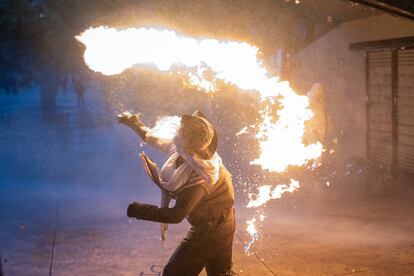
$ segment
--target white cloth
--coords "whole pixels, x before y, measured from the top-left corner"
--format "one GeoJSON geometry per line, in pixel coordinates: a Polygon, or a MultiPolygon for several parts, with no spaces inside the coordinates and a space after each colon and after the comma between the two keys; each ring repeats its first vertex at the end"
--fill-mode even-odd
{"type": "Polygon", "coordinates": [[[184,187],[193,172],[194,171],[204,179],[208,186],[212,186],[218,181],[220,169],[222,165],[222,160],[217,151],[209,160],[205,160],[187,153],[184,148],[183,140],[178,133],[173,139],[160,138],[152,135],[146,135],[145,142],[167,155],[167,160],[161,169],[160,174],[162,180],[161,185],[169,192],[173,193],[184,187]],[[184,163],[179,168],[175,168],[176,159],[180,156],[184,159],[184,163]]]}
{"type": "MultiPolygon", "coordinates": [[[[222,160],[216,151],[210,160],[204,160],[189,154],[185,152],[182,137],[178,134],[175,135],[173,139],[164,138],[158,137],[148,132],[145,138],[145,142],[169,157],[160,170],[161,184],[166,190],[173,194],[174,192],[178,191],[186,185],[192,186],[192,183],[188,183],[191,175],[194,171],[203,178],[204,178],[208,185],[214,185],[218,181],[220,169],[222,165],[222,160]],[[176,169],[176,160],[180,155],[184,159],[183,164],[176,169]]],[[[161,207],[163,208],[168,207],[171,200],[171,196],[164,191],[162,191],[161,198],[161,207]]],[[[160,228],[162,241],[166,241],[166,235],[168,228],[168,224],[161,223],[160,228]]]]}

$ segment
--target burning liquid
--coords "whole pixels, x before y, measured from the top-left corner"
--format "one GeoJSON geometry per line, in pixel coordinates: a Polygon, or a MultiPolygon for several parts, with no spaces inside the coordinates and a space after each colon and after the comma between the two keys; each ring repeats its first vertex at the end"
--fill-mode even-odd
{"type": "Polygon", "coordinates": [[[180,126],[181,122],[181,117],[177,116],[166,116],[161,118],[156,122],[156,123],[154,127],[152,127],[149,131],[150,134],[157,137],[167,139],[172,139],[175,135],[180,126]]]}
{"type": "MultiPolygon", "coordinates": [[[[291,193],[299,189],[299,182],[291,178],[289,185],[283,184],[278,185],[272,189],[272,185],[264,185],[258,188],[258,192],[254,199],[252,194],[249,194],[250,201],[248,203],[246,207],[249,208],[256,208],[266,204],[269,200],[274,199],[280,199],[284,193],[288,192],[291,193]]],[[[246,222],[247,226],[246,230],[250,236],[250,241],[246,243],[244,249],[247,254],[254,242],[260,238],[259,232],[256,228],[255,222],[257,221],[256,216],[246,222]]],[[[263,221],[265,217],[263,214],[258,214],[259,221],[263,221]]]]}
{"type": "Polygon", "coordinates": [[[252,218],[252,219],[247,221],[246,224],[248,225],[246,229],[246,230],[249,234],[251,237],[250,241],[248,241],[245,245],[245,249],[244,247],[245,252],[249,252],[250,247],[252,246],[255,241],[259,239],[259,237],[260,237],[255,225],[256,221],[256,218],[252,218]]]}
{"type": "MultiPolygon", "coordinates": [[[[92,70],[107,75],[119,74],[134,65],[153,66],[162,71],[172,71],[186,76],[189,83],[203,90],[210,92],[215,92],[214,80],[221,80],[226,83],[234,85],[243,90],[258,92],[265,107],[261,112],[261,120],[255,127],[254,132],[260,146],[259,156],[250,163],[259,166],[264,170],[281,173],[285,171],[289,166],[302,166],[310,160],[316,159],[321,155],[323,148],[320,142],[306,146],[301,142],[305,129],[305,121],[310,119],[314,115],[308,107],[308,97],[295,94],[287,81],[280,81],[278,77],[270,76],[258,58],[258,48],[243,42],[221,41],[213,39],[198,39],[177,35],[174,31],[148,28],[132,28],[121,30],[103,27],[88,29],[76,38],[86,46],[84,57],[85,62],[92,70]],[[271,111],[276,101],[281,105],[277,113],[278,119],[275,123],[271,111]],[[212,72],[207,79],[205,72],[207,69],[212,72]]],[[[272,190],[270,186],[259,187],[259,194],[255,200],[249,202],[248,207],[257,207],[271,199],[280,198],[283,193],[297,189],[299,185],[297,181],[292,180],[289,186],[285,185],[278,185],[272,190]]],[[[248,231],[252,237],[252,242],[257,239],[258,235],[254,224],[256,220],[252,219],[248,223],[248,231]]],[[[244,130],[238,134],[244,134],[244,130]]]]}
{"type": "Polygon", "coordinates": [[[250,200],[246,207],[248,208],[261,206],[266,203],[271,199],[280,199],[285,192],[289,192],[291,193],[299,188],[299,182],[293,179],[291,179],[290,185],[282,184],[278,185],[272,190],[270,185],[264,185],[260,187],[259,188],[259,192],[254,200],[253,198],[252,200],[252,195],[250,195],[250,200]]]}

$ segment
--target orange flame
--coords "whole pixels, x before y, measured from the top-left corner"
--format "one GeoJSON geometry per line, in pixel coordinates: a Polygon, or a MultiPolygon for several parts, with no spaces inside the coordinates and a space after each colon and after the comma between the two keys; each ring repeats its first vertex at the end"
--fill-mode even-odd
{"type": "Polygon", "coordinates": [[[203,77],[203,68],[209,67],[214,74],[214,78],[234,85],[244,90],[253,90],[260,93],[262,101],[269,99],[274,103],[276,96],[281,96],[280,101],[282,108],[276,112],[280,119],[274,124],[269,109],[262,110],[262,121],[258,127],[256,136],[260,144],[260,156],[251,163],[270,171],[281,172],[285,171],[289,165],[301,166],[310,160],[318,158],[321,154],[323,148],[320,142],[306,146],[302,144],[302,137],[305,129],[304,122],[312,117],[312,112],[308,107],[308,97],[295,94],[286,81],[281,82],[277,77],[270,77],[257,57],[258,48],[243,42],[221,41],[210,39],[198,39],[181,36],[170,30],[160,30],[149,28],[132,28],[121,30],[105,27],[89,28],[76,38],[86,46],[84,58],[87,65],[93,70],[106,75],[118,74],[135,65],[153,65],[161,71],[171,70],[175,67],[197,68],[196,73],[189,73],[188,80],[192,84],[209,91],[214,90],[214,85],[203,77]]]}
{"type": "MultiPolygon", "coordinates": [[[[120,74],[125,70],[135,65],[153,66],[162,71],[175,71],[181,74],[182,70],[188,70],[185,74],[189,83],[203,90],[210,92],[215,90],[214,80],[221,80],[226,83],[234,85],[243,90],[259,92],[261,101],[269,104],[260,112],[261,120],[255,128],[255,138],[259,140],[260,154],[255,160],[251,161],[251,165],[260,165],[262,169],[280,173],[285,171],[289,166],[302,166],[310,160],[315,160],[323,153],[323,145],[319,142],[305,146],[301,141],[305,131],[305,121],[311,119],[313,114],[309,107],[308,97],[295,94],[288,82],[279,80],[277,76],[270,76],[258,58],[258,48],[243,42],[223,41],[212,39],[198,39],[177,35],[174,31],[149,28],[130,28],[121,30],[105,27],[89,28],[76,38],[86,46],[84,57],[85,62],[92,70],[107,75],[120,74]],[[275,102],[279,102],[281,107],[276,113],[279,119],[275,122],[270,110],[275,102]],[[207,79],[204,73],[207,68],[214,74],[207,79]]],[[[298,182],[292,179],[290,185],[278,185],[272,191],[271,186],[262,186],[255,200],[250,199],[247,207],[259,207],[269,200],[280,198],[283,193],[295,191],[299,186],[298,182]]],[[[248,221],[248,232],[253,236],[247,248],[259,237],[254,224],[256,219],[248,221]]],[[[247,133],[245,127],[237,135],[247,133]]]]}

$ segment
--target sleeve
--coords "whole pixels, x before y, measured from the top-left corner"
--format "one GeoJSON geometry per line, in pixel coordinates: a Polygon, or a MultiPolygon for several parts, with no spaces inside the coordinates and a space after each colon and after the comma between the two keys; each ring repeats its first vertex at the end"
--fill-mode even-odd
{"type": "Polygon", "coordinates": [[[185,189],[178,193],[175,205],[171,208],[168,207],[160,208],[154,205],[137,203],[136,202],[128,206],[127,215],[130,217],[134,217],[138,219],[147,220],[156,222],[167,223],[177,223],[181,222],[184,218],[188,216],[196,206],[204,197],[206,193],[205,189],[201,185],[197,185],[185,189]]]}
{"type": "Polygon", "coordinates": [[[162,138],[154,136],[149,133],[147,133],[145,137],[144,142],[163,153],[169,156],[175,151],[175,144],[174,144],[172,139],[162,138]]]}

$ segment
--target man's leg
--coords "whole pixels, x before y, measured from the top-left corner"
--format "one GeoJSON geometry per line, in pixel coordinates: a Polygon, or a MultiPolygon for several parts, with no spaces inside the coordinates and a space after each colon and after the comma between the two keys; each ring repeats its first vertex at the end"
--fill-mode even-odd
{"type": "Polygon", "coordinates": [[[206,271],[208,276],[220,276],[235,275],[232,271],[232,244],[229,243],[220,249],[215,256],[208,261],[206,265],[206,271]]]}
{"type": "Polygon", "coordinates": [[[208,257],[208,250],[205,246],[205,236],[195,232],[190,229],[186,236],[174,252],[164,269],[163,276],[195,276],[199,274],[204,267],[208,257]]]}
{"type": "Polygon", "coordinates": [[[218,235],[221,239],[221,243],[215,243],[221,245],[217,247],[215,253],[208,261],[206,265],[206,269],[208,276],[214,276],[235,275],[232,270],[232,249],[235,226],[234,215],[226,224],[223,229],[220,230],[224,231],[218,235]]]}

